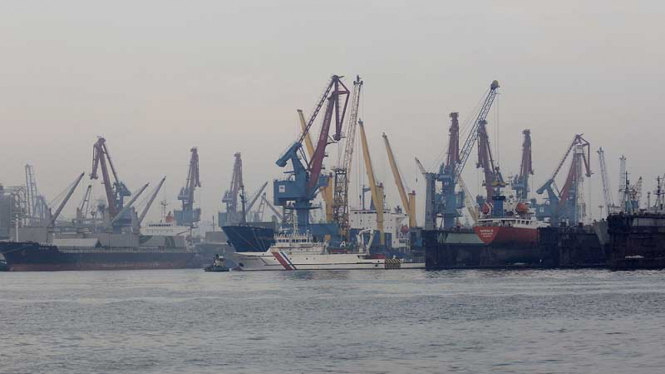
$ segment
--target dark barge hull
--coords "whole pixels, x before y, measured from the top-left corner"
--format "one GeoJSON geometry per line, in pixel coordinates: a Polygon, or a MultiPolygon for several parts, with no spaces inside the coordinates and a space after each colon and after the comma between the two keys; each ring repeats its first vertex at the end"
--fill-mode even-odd
{"type": "Polygon", "coordinates": [[[119,249],[99,248],[60,250],[57,246],[30,242],[7,242],[0,244],[0,251],[4,256],[8,264],[10,271],[53,271],[76,270],[127,270],[150,269],[177,269],[186,268],[196,253],[183,250],[183,251],[154,248],[149,249],[141,248],[125,248],[119,249]]]}
{"type": "Polygon", "coordinates": [[[598,237],[592,230],[575,228],[540,228],[538,234],[538,244],[529,246],[487,245],[473,240],[474,233],[469,231],[423,230],[422,235],[426,256],[426,269],[431,270],[454,269],[525,269],[582,268],[608,267],[608,251],[606,247],[600,244],[598,237]]]}
{"type": "Polygon", "coordinates": [[[547,266],[541,261],[542,257],[538,248],[534,248],[521,246],[489,245],[480,242],[475,233],[471,231],[423,230],[422,239],[426,254],[426,269],[430,270],[451,269],[496,269],[519,268],[539,268],[547,266]]]}
{"type": "Polygon", "coordinates": [[[608,216],[607,222],[610,239],[610,268],[614,270],[665,269],[665,215],[659,214],[642,213],[631,215],[618,214],[608,216]]]}

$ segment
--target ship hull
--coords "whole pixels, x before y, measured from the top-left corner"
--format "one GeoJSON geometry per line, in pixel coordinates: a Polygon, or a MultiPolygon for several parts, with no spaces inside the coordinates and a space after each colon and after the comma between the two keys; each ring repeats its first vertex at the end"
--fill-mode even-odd
{"type": "Polygon", "coordinates": [[[485,244],[490,245],[490,244],[506,246],[515,248],[518,247],[535,247],[538,242],[538,228],[504,227],[496,226],[475,226],[474,231],[480,240],[485,244]]]}
{"type": "Polygon", "coordinates": [[[614,270],[660,269],[665,269],[665,215],[657,214],[622,215],[608,215],[608,231],[610,239],[610,267],[614,270]]]}
{"type": "Polygon", "coordinates": [[[273,228],[255,225],[237,225],[235,226],[223,226],[222,229],[227,237],[228,243],[233,247],[236,252],[266,252],[270,246],[275,243],[275,231],[273,228]]]}
{"type": "Polygon", "coordinates": [[[536,243],[527,246],[524,242],[518,242],[515,246],[511,240],[503,241],[492,241],[488,245],[473,231],[439,230],[423,230],[422,238],[426,256],[426,269],[430,270],[453,269],[493,269],[516,268],[541,268],[546,265],[541,261],[542,256],[536,243]]]}
{"type": "Polygon", "coordinates": [[[423,268],[425,264],[403,264],[401,260],[397,259],[387,259],[379,257],[373,257],[357,254],[314,254],[288,253],[284,251],[258,253],[236,253],[236,258],[238,262],[238,269],[245,271],[279,271],[302,270],[375,270],[409,268],[423,268]]]}
{"type": "Polygon", "coordinates": [[[25,242],[11,242],[9,243],[1,243],[0,250],[5,257],[10,271],[60,271],[83,270],[128,270],[151,269],[174,269],[187,268],[195,253],[183,250],[171,250],[156,248],[81,248],[64,250],[54,245],[25,242]]]}

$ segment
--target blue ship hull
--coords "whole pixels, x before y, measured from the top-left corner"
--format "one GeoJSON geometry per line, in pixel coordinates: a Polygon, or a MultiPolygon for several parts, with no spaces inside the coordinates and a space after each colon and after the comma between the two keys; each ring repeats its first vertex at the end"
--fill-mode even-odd
{"type": "Polygon", "coordinates": [[[229,245],[230,245],[234,248],[235,252],[265,252],[275,242],[274,238],[275,232],[274,228],[255,225],[238,225],[234,226],[223,226],[222,229],[227,237],[229,245]]]}

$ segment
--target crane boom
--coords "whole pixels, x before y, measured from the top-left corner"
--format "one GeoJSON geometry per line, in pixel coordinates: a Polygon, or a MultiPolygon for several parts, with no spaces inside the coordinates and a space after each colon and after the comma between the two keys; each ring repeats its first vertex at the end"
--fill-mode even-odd
{"type": "Polygon", "coordinates": [[[303,133],[305,143],[307,151],[308,157],[310,158],[313,156],[314,152],[314,147],[312,142],[311,135],[308,130],[306,121],[302,110],[298,109],[297,111],[298,113],[301,126],[301,130],[303,133]]]}
{"type": "Polygon", "coordinates": [[[275,215],[280,221],[283,220],[283,216],[282,215],[275,207],[270,201],[268,201],[264,193],[261,197],[262,200],[275,215]]]}
{"type": "Polygon", "coordinates": [[[601,147],[597,150],[598,156],[600,169],[603,188],[604,201],[606,209],[607,214],[613,213],[614,209],[614,203],[606,165],[604,149],[601,147]]]}
{"type": "Polygon", "coordinates": [[[251,210],[255,204],[259,199],[261,195],[267,186],[269,182],[265,182],[254,195],[252,195],[246,208],[247,212],[251,211],[251,210]]]}
{"type": "MultiPolygon", "coordinates": [[[[325,157],[325,150],[329,142],[328,138],[329,136],[333,113],[335,114],[335,132],[333,135],[333,140],[338,142],[341,138],[342,126],[349,99],[349,92],[345,85],[341,82],[341,76],[334,75],[331,80],[329,87],[334,88],[327,99],[327,103],[322,125],[318,140],[313,154],[308,165],[310,173],[310,178],[307,186],[307,190],[311,195],[315,192],[323,166],[323,161],[325,157]],[[343,95],[345,99],[343,108],[340,114],[340,99],[343,95]]],[[[306,129],[307,134],[309,131],[313,118],[312,118],[306,129]]],[[[307,135],[304,132],[303,136],[307,135]]]]}
{"type": "Polygon", "coordinates": [[[132,198],[123,208],[111,221],[109,226],[111,226],[123,216],[130,209],[133,204],[138,198],[145,190],[148,187],[149,183],[147,183],[139,189],[140,190],[136,192],[132,198]]]}
{"type": "Polygon", "coordinates": [[[488,115],[495,98],[497,94],[496,90],[500,87],[498,81],[494,80],[490,85],[490,89],[487,95],[470,132],[469,133],[460,152],[460,161],[457,165],[455,172],[456,177],[460,176],[471,153],[471,151],[478,138],[478,129],[482,122],[486,121],[487,115],[488,115]]]}
{"type": "Polygon", "coordinates": [[[394,154],[387,135],[383,133],[383,137],[391,168],[398,191],[404,208],[408,216],[409,223],[409,227],[413,228],[417,226],[416,221],[415,202],[415,192],[407,193],[405,185],[396,162],[394,154]]]}
{"type": "MultiPolygon", "coordinates": [[[[321,196],[324,201],[325,205],[326,222],[331,222],[333,217],[333,206],[331,186],[331,181],[329,181],[328,185],[320,188],[321,192],[321,196]]],[[[308,156],[311,160],[314,156],[314,148],[311,137],[311,133],[307,132],[304,137],[307,153],[308,156]]],[[[307,125],[302,110],[298,109],[298,112],[301,125],[301,129],[303,132],[307,131],[307,125]]]]}
{"type": "Polygon", "coordinates": [[[90,200],[91,199],[92,191],[92,184],[89,184],[86,189],[86,191],[83,198],[81,202],[77,208],[77,219],[82,219],[86,218],[88,213],[90,200]]]}
{"type": "Polygon", "coordinates": [[[57,219],[61,213],[63,209],[71,197],[75,190],[78,185],[85,174],[83,171],[78,177],[73,184],[67,193],[65,197],[61,203],[58,207],[56,211],[51,217],[50,221],[47,227],[53,227],[57,219]]]}
{"type": "Polygon", "coordinates": [[[142,212],[138,218],[138,221],[139,227],[146,216],[158,194],[166,179],[166,177],[163,177],[154,191],[151,195],[147,203],[142,212]]]}
{"type": "MultiPolygon", "coordinates": [[[[342,162],[338,162],[339,165],[346,170],[347,175],[350,175],[352,165],[356,131],[361,94],[363,82],[358,75],[356,79],[353,83],[354,87],[352,95],[348,126],[345,133],[346,137],[342,162]]],[[[340,157],[343,155],[340,152],[340,157]]]]}
{"type": "Polygon", "coordinates": [[[422,175],[424,176],[428,173],[427,171],[422,164],[418,158],[416,156],[415,161],[417,166],[422,175]]]}
{"type": "Polygon", "coordinates": [[[380,234],[380,245],[385,246],[384,224],[383,213],[384,215],[383,192],[383,187],[377,183],[370,154],[367,140],[363,122],[359,119],[358,123],[361,137],[361,141],[365,165],[371,192],[377,214],[377,229],[380,234]]]}

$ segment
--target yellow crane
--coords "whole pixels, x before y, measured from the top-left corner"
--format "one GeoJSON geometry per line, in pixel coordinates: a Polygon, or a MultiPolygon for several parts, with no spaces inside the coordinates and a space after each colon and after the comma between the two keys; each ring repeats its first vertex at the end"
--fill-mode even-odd
{"type": "Polygon", "coordinates": [[[387,135],[383,132],[383,137],[391,168],[396,185],[398,189],[403,206],[408,216],[409,224],[409,228],[414,228],[417,226],[416,221],[416,195],[414,190],[409,193],[406,192],[406,188],[398,167],[389,141],[387,135]]]}
{"type": "MultiPolygon", "coordinates": [[[[323,198],[325,205],[326,222],[328,223],[332,222],[333,218],[333,197],[332,178],[329,178],[328,182],[328,186],[320,188],[322,198],[323,198]]],[[[314,148],[310,133],[308,132],[305,137],[305,142],[308,156],[310,160],[314,153],[314,148]]],[[[299,116],[302,132],[306,131],[307,125],[304,115],[303,111],[300,109],[297,110],[299,116]]]]}
{"type": "Polygon", "coordinates": [[[365,131],[363,122],[359,119],[358,124],[360,132],[364,159],[369,184],[372,197],[375,207],[377,215],[377,230],[380,235],[380,246],[385,246],[384,224],[384,220],[383,216],[384,212],[384,193],[382,184],[377,183],[374,172],[369,150],[365,131]]]}

